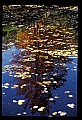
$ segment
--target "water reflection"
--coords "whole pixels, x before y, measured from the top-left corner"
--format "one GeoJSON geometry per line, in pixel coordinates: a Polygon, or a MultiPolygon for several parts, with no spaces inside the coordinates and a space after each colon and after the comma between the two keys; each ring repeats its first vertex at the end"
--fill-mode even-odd
{"type": "Polygon", "coordinates": [[[65,77],[68,73],[68,69],[66,66],[66,64],[72,62],[72,59],[67,58],[69,57],[61,56],[58,55],[56,56],[55,57],[49,54],[50,48],[45,50],[45,46],[43,49],[35,51],[34,52],[34,48],[33,51],[32,51],[28,49],[22,48],[18,54],[16,55],[15,56],[12,52],[12,55],[14,59],[10,62],[12,65],[10,74],[12,74],[14,73],[15,80],[19,80],[17,84],[16,83],[17,87],[15,87],[17,90],[17,95],[24,95],[25,99],[25,103],[23,104],[23,108],[26,109],[26,108],[29,104],[29,109],[31,109],[33,114],[38,111],[41,112],[41,115],[45,115],[48,113],[50,113],[50,109],[51,107],[50,102],[52,102],[55,104],[56,101],[54,97],[53,99],[52,92],[52,90],[55,90],[59,88],[64,85],[64,84],[67,80],[66,81],[65,77]],[[43,106],[43,110],[42,108],[43,106]]]}
{"type": "Polygon", "coordinates": [[[72,59],[68,58],[69,55],[77,56],[77,43],[74,38],[74,34],[73,32],[74,28],[70,28],[66,26],[62,27],[56,26],[55,30],[54,28],[50,26],[46,26],[46,28],[44,25],[39,28],[39,33],[36,34],[38,35],[34,35],[34,27],[30,28],[30,30],[26,30],[25,32],[18,32],[22,35],[12,41],[11,39],[5,40],[5,44],[3,40],[3,50],[7,50],[8,49],[13,45],[19,50],[18,53],[11,52],[12,59],[10,61],[10,67],[9,65],[7,69],[6,68],[7,66],[4,67],[4,70],[8,70],[9,68],[9,74],[10,76],[13,75],[15,81],[16,79],[17,83],[10,88],[12,88],[17,90],[16,95],[24,95],[25,101],[23,105],[23,108],[26,109],[28,105],[29,107],[29,109],[32,110],[32,114],[34,115],[37,111],[43,116],[50,112],[51,107],[52,107],[50,103],[51,102],[54,104],[56,104],[56,100],[57,99],[53,98],[52,91],[57,89],[64,85],[67,80],[66,79],[65,77],[66,75],[67,77],[69,68],[66,67],[66,64],[72,62],[72,59]],[[6,44],[7,41],[7,46],[6,44]]]}

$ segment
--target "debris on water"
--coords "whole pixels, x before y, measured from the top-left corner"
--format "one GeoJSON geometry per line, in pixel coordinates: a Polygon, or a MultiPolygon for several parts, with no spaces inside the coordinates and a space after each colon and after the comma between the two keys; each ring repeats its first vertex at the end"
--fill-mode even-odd
{"type": "Polygon", "coordinates": [[[70,98],[74,97],[72,96],[74,95],[69,95],[70,98]]]}
{"type": "Polygon", "coordinates": [[[28,114],[25,112],[23,112],[23,114],[28,114]]]}
{"type": "Polygon", "coordinates": [[[49,98],[49,101],[54,101],[54,98],[49,98]]]}
{"type": "Polygon", "coordinates": [[[53,76],[57,76],[57,73],[56,73],[54,74],[53,75],[53,76]]]}
{"type": "Polygon", "coordinates": [[[43,91],[46,93],[48,93],[48,91],[43,91]]]}
{"type": "Polygon", "coordinates": [[[39,107],[37,106],[33,106],[34,109],[39,107]]]}
{"type": "Polygon", "coordinates": [[[9,83],[6,83],[3,85],[8,86],[9,86],[9,83]]]}
{"type": "Polygon", "coordinates": [[[69,68],[66,68],[66,70],[69,70],[69,68]]]}
{"type": "Polygon", "coordinates": [[[7,93],[4,92],[1,94],[5,95],[7,93]]]}
{"type": "Polygon", "coordinates": [[[45,84],[50,85],[51,81],[44,81],[41,83],[45,84]]]}
{"type": "Polygon", "coordinates": [[[60,116],[65,116],[67,113],[66,112],[62,112],[61,111],[60,116]]]}
{"type": "Polygon", "coordinates": [[[39,111],[43,111],[45,108],[46,107],[41,107],[37,110],[39,111]]]}
{"type": "Polygon", "coordinates": [[[10,88],[8,86],[4,85],[2,85],[2,87],[6,88],[10,88]]]}
{"type": "Polygon", "coordinates": [[[63,111],[58,111],[58,114],[61,114],[62,112],[63,111]]]}
{"type": "Polygon", "coordinates": [[[57,113],[58,112],[53,112],[52,115],[56,115],[57,113]]]}
{"type": "Polygon", "coordinates": [[[54,98],[60,98],[57,94],[54,98]]]}
{"type": "MultiPolygon", "coordinates": [[[[74,22],[76,17],[75,15],[74,11],[71,13],[74,13],[73,16],[70,12],[68,8],[68,14],[66,13],[64,17],[63,11],[64,12],[66,8],[61,7],[57,7],[55,12],[54,13],[54,9],[50,9],[49,8],[48,6],[41,7],[41,12],[34,9],[31,11],[32,7],[36,8],[35,6],[31,5],[31,7],[26,7],[24,11],[20,11],[22,7],[24,10],[24,6],[19,5],[19,8],[14,9],[16,8],[9,6],[3,6],[3,11],[4,9],[3,16],[3,23],[8,22],[7,26],[11,24],[13,25],[11,26],[17,25],[16,34],[11,35],[9,32],[5,38],[8,40],[4,42],[3,46],[2,44],[3,50],[1,51],[5,51],[7,52],[3,52],[3,59],[5,55],[10,57],[8,57],[4,62],[4,58],[3,61],[3,65],[7,63],[11,65],[7,65],[3,66],[3,73],[2,71],[3,78],[4,76],[3,81],[7,81],[4,79],[10,77],[9,78],[10,83],[12,82],[10,90],[12,87],[12,89],[16,88],[16,90],[18,97],[24,95],[27,103],[24,105],[28,106],[31,105],[32,112],[37,112],[34,110],[38,109],[38,111],[42,111],[46,108],[41,106],[46,104],[47,108],[44,112],[44,116],[45,114],[52,118],[52,115],[60,114],[60,116],[64,116],[68,113],[62,111],[56,112],[55,110],[52,114],[52,109],[53,105],[49,104],[48,103],[52,101],[55,101],[55,98],[61,98],[56,93],[53,97],[53,90],[57,90],[60,87],[64,85],[65,80],[69,79],[68,76],[69,78],[70,71],[68,72],[69,68],[70,68],[72,68],[69,64],[69,63],[73,63],[73,69],[70,69],[74,71],[71,71],[73,75],[76,73],[77,69],[76,64],[72,62],[69,61],[73,61],[71,56],[77,58],[78,53],[77,48],[78,47],[75,34],[76,34],[73,27],[70,26],[74,26],[75,22],[74,22]],[[36,18],[36,16],[38,17],[37,13],[40,13],[43,18],[42,20],[44,25],[40,25],[39,21],[35,20],[30,21],[33,23],[29,23],[29,21],[32,18],[28,18],[28,24],[26,21],[27,17],[31,16],[29,12],[33,12],[32,17],[36,18]],[[11,16],[7,15],[8,13],[6,13],[6,8],[9,13],[11,11],[11,16]],[[74,17],[73,21],[70,21],[70,15],[74,17]],[[10,21],[14,21],[12,20],[16,19],[16,24],[11,22],[10,21]],[[50,15],[48,17],[47,13],[50,11],[50,15]],[[9,72],[9,76],[5,76],[8,74],[3,74],[9,72]],[[8,16],[9,21],[5,21],[8,16]],[[48,12],[45,10],[45,8],[48,8],[48,12]],[[43,19],[47,17],[47,21],[43,19]],[[50,111],[50,115],[46,113],[50,111]],[[12,13],[14,12],[18,14],[17,15],[12,13]],[[54,19],[54,14],[57,19],[54,19]],[[3,49],[6,47],[7,51],[3,49]],[[53,17],[53,20],[51,20],[51,17],[53,17]],[[66,66],[70,66],[69,67],[68,69],[66,66]],[[14,84],[14,81],[16,85],[12,85],[14,84]],[[43,98],[43,101],[40,100],[43,98]],[[42,15],[43,13],[46,15],[42,15]],[[25,18],[25,20],[22,19],[25,18]],[[8,38],[10,37],[11,39],[8,38]],[[24,20],[24,24],[23,23],[24,20]]],[[[15,98],[12,99],[13,103],[16,103],[21,106],[25,100],[15,100],[15,98]]],[[[67,90],[63,93],[66,93],[70,98],[67,99],[72,99],[73,95],[71,95],[69,90],[67,90]]],[[[8,88],[10,84],[8,83],[2,85],[4,91],[4,88],[8,88]]],[[[75,104],[71,103],[73,104],[67,104],[67,106],[73,108],[75,104]]],[[[27,113],[22,111],[23,115],[27,113]]],[[[21,115],[21,113],[16,113],[17,115],[21,115]]],[[[5,95],[5,92],[2,92],[3,95],[5,95]]],[[[7,29],[5,28],[3,24],[3,28],[7,29]]],[[[54,8],[53,5],[52,8],[54,8]]],[[[12,93],[11,96],[12,98],[12,93]]]]}
{"type": "Polygon", "coordinates": [[[46,73],[43,74],[44,76],[48,74],[46,73]]]}
{"type": "Polygon", "coordinates": [[[17,115],[21,115],[21,113],[17,113],[17,115]]]}
{"type": "Polygon", "coordinates": [[[74,68],[77,68],[75,65],[74,68]]]}
{"type": "Polygon", "coordinates": [[[16,103],[17,101],[18,100],[13,100],[13,103],[16,103]]]}
{"type": "Polygon", "coordinates": [[[18,105],[22,105],[24,101],[25,103],[25,100],[24,100],[18,100],[18,105]]]}
{"type": "Polygon", "coordinates": [[[77,71],[77,69],[74,69],[74,71],[77,71]]]}
{"type": "Polygon", "coordinates": [[[17,88],[18,86],[19,85],[15,85],[10,88],[17,88]]]}
{"type": "Polygon", "coordinates": [[[54,78],[50,78],[50,80],[54,80],[54,78]]]}
{"type": "Polygon", "coordinates": [[[67,104],[68,107],[73,108],[75,107],[75,104],[71,103],[72,104],[67,104]]]}
{"type": "Polygon", "coordinates": [[[70,93],[70,91],[68,90],[63,93],[70,93]]]}
{"type": "Polygon", "coordinates": [[[55,84],[58,82],[56,81],[52,82],[55,84]]]}

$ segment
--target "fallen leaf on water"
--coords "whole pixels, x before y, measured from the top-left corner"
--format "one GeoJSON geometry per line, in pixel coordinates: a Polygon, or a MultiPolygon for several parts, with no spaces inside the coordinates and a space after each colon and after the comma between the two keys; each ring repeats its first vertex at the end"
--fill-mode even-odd
{"type": "Polygon", "coordinates": [[[23,114],[28,114],[25,112],[23,112],[23,114]]]}
{"type": "Polygon", "coordinates": [[[17,72],[15,73],[20,75],[22,73],[19,72],[17,72]]]}
{"type": "Polygon", "coordinates": [[[52,117],[52,115],[47,116],[50,117],[52,117]]]}
{"type": "Polygon", "coordinates": [[[42,74],[45,75],[47,75],[47,73],[42,74]]]}
{"type": "Polygon", "coordinates": [[[44,88],[44,91],[48,90],[46,89],[48,88],[44,88]]]}
{"type": "Polygon", "coordinates": [[[50,78],[50,80],[53,80],[55,78],[50,78]]]}
{"type": "Polygon", "coordinates": [[[38,109],[38,111],[42,111],[46,108],[44,107],[42,107],[38,109]]]}
{"type": "Polygon", "coordinates": [[[57,95],[53,98],[59,98],[59,96],[57,95]]]}
{"type": "Polygon", "coordinates": [[[54,99],[53,98],[49,98],[50,101],[54,101],[54,99]]]}
{"type": "Polygon", "coordinates": [[[17,101],[18,100],[13,100],[13,103],[16,103],[17,101]]]}
{"type": "Polygon", "coordinates": [[[66,91],[63,93],[70,93],[70,91],[66,91]]]}
{"type": "Polygon", "coordinates": [[[46,93],[48,93],[48,91],[43,91],[46,93]]]}
{"type": "Polygon", "coordinates": [[[9,85],[9,83],[5,83],[4,85],[9,85]]]}
{"type": "Polygon", "coordinates": [[[52,63],[54,62],[48,61],[43,62],[46,63],[52,63]]]}
{"type": "Polygon", "coordinates": [[[62,113],[62,111],[58,111],[58,114],[62,113]]]}
{"type": "Polygon", "coordinates": [[[56,81],[52,82],[55,84],[58,82],[56,81]]]}
{"type": "Polygon", "coordinates": [[[51,113],[54,115],[55,115],[58,113],[56,112],[51,113]]]}
{"type": "Polygon", "coordinates": [[[45,84],[50,85],[51,81],[44,81],[41,83],[45,84]]]}
{"type": "Polygon", "coordinates": [[[16,114],[19,115],[21,115],[21,113],[16,114]]]}
{"type": "Polygon", "coordinates": [[[52,75],[55,76],[58,74],[56,73],[54,74],[52,75]]]}
{"type": "Polygon", "coordinates": [[[7,88],[9,87],[5,85],[1,87],[7,88]]]}
{"type": "Polygon", "coordinates": [[[27,78],[31,78],[31,75],[28,75],[27,78]]]}
{"type": "Polygon", "coordinates": [[[22,101],[18,101],[18,105],[22,105],[23,104],[22,101]]]}
{"type": "Polygon", "coordinates": [[[24,100],[18,100],[18,105],[22,105],[24,101],[25,103],[25,100],[24,100]]]}
{"type": "Polygon", "coordinates": [[[71,103],[72,104],[67,104],[68,107],[73,108],[75,107],[75,104],[71,103]]]}
{"type": "Polygon", "coordinates": [[[61,111],[60,116],[65,116],[67,113],[66,112],[62,112],[61,111]]]}
{"type": "Polygon", "coordinates": [[[69,95],[69,97],[73,97],[73,95],[69,95]]]}
{"type": "Polygon", "coordinates": [[[37,106],[33,106],[34,109],[39,107],[37,106]]]}

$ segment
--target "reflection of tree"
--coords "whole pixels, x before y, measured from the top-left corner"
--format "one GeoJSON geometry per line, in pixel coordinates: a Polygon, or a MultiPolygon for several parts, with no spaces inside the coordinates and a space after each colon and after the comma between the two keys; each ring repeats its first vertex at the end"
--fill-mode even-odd
{"type": "MultiPolygon", "coordinates": [[[[36,54],[35,59],[37,60],[33,61],[35,62],[29,61],[23,63],[22,59],[20,59],[22,60],[18,59],[24,55],[26,56],[25,60],[29,54],[30,55],[31,54],[30,51],[28,55],[28,52],[24,51],[22,52],[21,52],[17,55],[13,57],[16,59],[10,62],[13,63],[19,64],[18,65],[19,67],[17,69],[13,68],[12,71],[15,70],[15,73],[20,71],[22,75],[23,72],[29,71],[29,74],[31,74],[31,78],[27,78],[23,79],[19,78],[15,78],[19,80],[19,82],[17,83],[19,87],[17,88],[17,95],[22,95],[20,94],[25,95],[26,102],[23,107],[24,107],[25,110],[28,104],[29,106],[30,104],[30,108],[33,108],[33,106],[38,106],[39,109],[42,106],[46,108],[42,113],[44,115],[48,113],[49,111],[50,106],[49,103],[49,98],[52,98],[52,93],[51,91],[56,89],[63,85],[66,80],[64,77],[67,73],[66,67],[61,65],[60,66],[61,60],[63,58],[63,63],[69,62],[70,60],[64,57],[63,57],[59,58],[55,58],[52,63],[43,63],[47,60],[44,58],[45,54],[43,53],[44,54],[40,53],[34,53],[36,54]],[[41,83],[44,81],[51,81],[51,83],[49,84],[45,84],[41,83]],[[46,87],[48,92],[48,93],[43,92],[42,94],[42,92],[46,87]],[[55,85],[53,82],[54,80],[58,82],[55,85]],[[55,59],[55,63],[59,63],[58,65],[54,65],[54,61],[55,59]],[[25,70],[25,69],[29,67],[28,66],[30,67],[31,65],[30,71],[29,69],[25,70]],[[57,76],[53,76],[53,74],[54,74],[57,73],[57,76]],[[27,86],[22,87],[20,87],[24,85],[24,84],[27,86]],[[45,73],[47,73],[47,75],[42,75],[45,73]],[[40,55],[43,55],[43,57],[40,57],[40,55]],[[20,66],[22,66],[21,70],[20,68],[19,70],[20,66]],[[50,80],[50,78],[53,78],[53,80],[50,80]],[[21,53],[21,56],[18,55],[20,55],[21,53]],[[45,78],[44,80],[42,79],[45,78]],[[34,69],[35,68],[37,69],[34,69]],[[35,74],[32,74],[33,73],[35,74]]],[[[48,61],[51,61],[52,57],[50,55],[46,54],[48,57],[48,61]]],[[[32,110],[33,115],[36,111],[37,113],[37,109],[32,109],[32,110]]],[[[55,103],[55,100],[52,102],[55,103]]]]}
{"type": "MultiPolygon", "coordinates": [[[[48,36],[48,34],[46,33],[44,33],[45,35],[41,37],[41,35],[37,40],[32,43],[28,44],[31,46],[26,45],[27,49],[25,49],[25,47],[18,46],[22,48],[23,47],[17,55],[13,55],[14,59],[15,60],[11,60],[11,63],[16,65],[12,67],[11,71],[14,71],[17,76],[16,75],[16,79],[20,80],[17,83],[19,87],[17,87],[17,95],[21,95],[21,94],[25,95],[25,98],[26,102],[23,106],[25,110],[28,104],[32,110],[32,114],[33,114],[38,111],[32,107],[37,106],[39,107],[37,108],[43,107],[41,106],[45,107],[45,108],[41,114],[44,115],[50,112],[50,103],[49,98],[52,98],[52,90],[54,90],[58,88],[63,85],[66,80],[65,77],[66,74],[67,76],[68,68],[64,65],[68,62],[70,62],[72,61],[68,58],[64,56],[60,55],[55,55],[50,53],[50,51],[54,52],[55,49],[57,49],[61,50],[61,48],[64,49],[64,47],[68,47],[68,46],[67,42],[69,42],[69,41],[65,41],[65,44],[61,45],[62,44],[55,44],[54,42],[54,38],[57,43],[59,43],[61,40],[56,40],[60,38],[61,39],[61,37],[57,37],[53,38],[52,35],[51,33],[51,35],[46,41],[44,40],[46,35],[48,36]],[[52,41],[50,44],[50,39],[52,39],[52,41]],[[55,46],[49,46],[53,44],[55,46]],[[18,75],[17,71],[18,72],[21,73],[18,75]],[[23,76],[19,76],[20,74],[23,76]],[[44,39],[43,40],[43,41],[40,40],[44,39]],[[27,72],[29,73],[24,73],[27,72]]],[[[53,100],[53,103],[55,103],[55,100],[53,100]]],[[[63,43],[63,40],[62,41],[63,43]]]]}

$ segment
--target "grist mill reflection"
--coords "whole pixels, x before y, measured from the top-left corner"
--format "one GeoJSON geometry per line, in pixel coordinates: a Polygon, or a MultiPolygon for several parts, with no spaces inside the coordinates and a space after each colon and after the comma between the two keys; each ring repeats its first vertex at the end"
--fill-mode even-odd
{"type": "MultiPolygon", "coordinates": [[[[2,49],[2,98],[3,116],[46,116],[50,117],[61,116],[76,116],[77,114],[77,98],[76,100],[77,92],[77,69],[78,53],[77,46],[78,48],[77,39],[77,30],[75,26],[74,28],[75,22],[75,17],[77,17],[77,12],[73,11],[76,16],[74,17],[72,21],[71,20],[69,16],[71,16],[72,7],[69,7],[65,8],[66,10],[69,14],[63,18],[56,15],[59,11],[62,15],[62,12],[64,8],[57,6],[48,7],[46,6],[37,6],[37,9],[34,5],[33,7],[27,6],[23,6],[19,5],[18,8],[22,14],[23,11],[24,16],[24,22],[23,18],[21,18],[22,22],[18,23],[17,21],[12,25],[12,21],[12,20],[9,22],[9,27],[3,27],[7,25],[3,25],[2,49]],[[34,16],[33,20],[31,17],[29,18],[27,23],[26,20],[26,14],[29,15],[30,13],[26,11],[32,11],[35,15],[35,9],[37,13],[37,20],[34,16]],[[42,11],[46,11],[44,15],[42,11]],[[52,19],[52,15],[54,19],[53,21],[52,19]],[[57,21],[54,21],[56,17],[57,21]],[[32,19],[32,21],[29,21],[29,19],[32,19]],[[11,24],[12,26],[11,28],[10,26],[11,24]],[[43,16],[40,18],[38,17],[43,16]],[[24,25],[23,22],[25,23],[24,25]]],[[[9,10],[13,10],[12,13],[14,12],[15,18],[15,20],[17,15],[18,15],[15,11],[17,9],[16,6],[10,6],[4,6],[3,8],[4,12],[2,13],[6,14],[4,10],[7,10],[9,14],[9,10]]],[[[6,23],[5,19],[3,14],[3,19],[5,23],[3,24],[7,24],[6,23]]],[[[75,9],[77,8],[76,6],[75,9]]],[[[14,21],[14,16],[13,19],[14,21]]]]}

